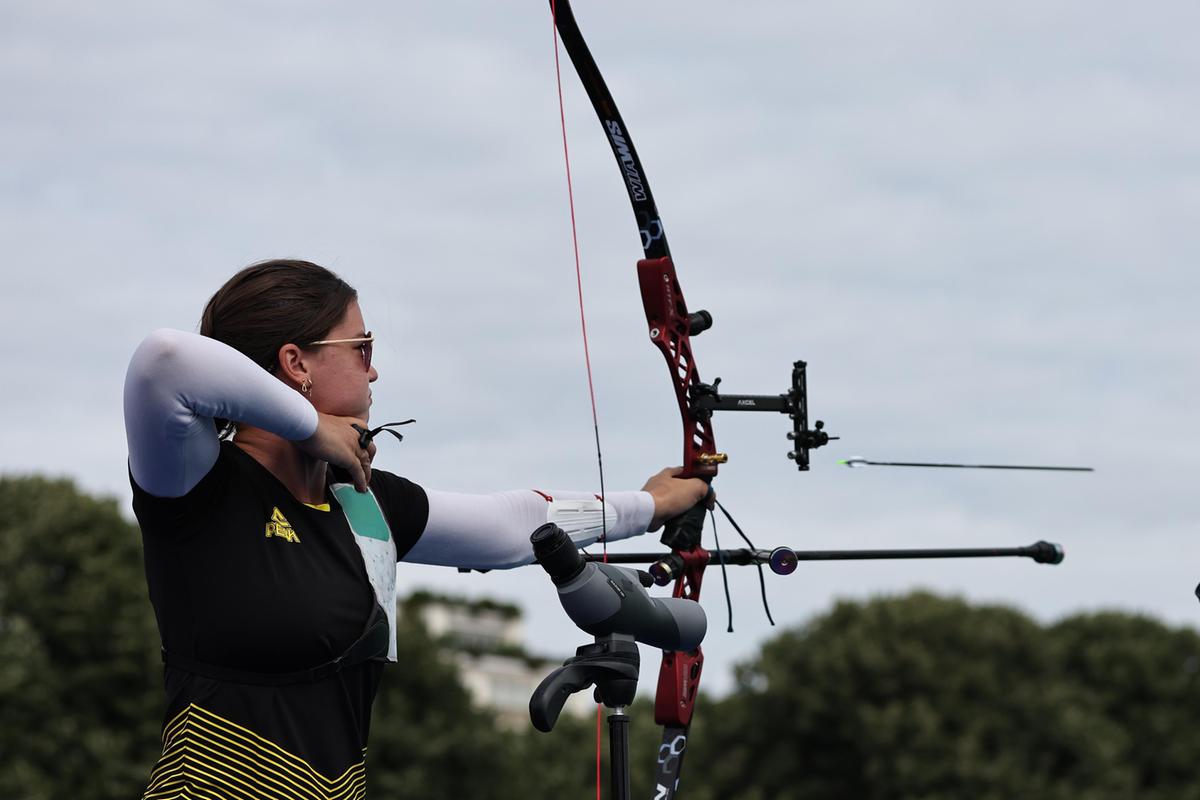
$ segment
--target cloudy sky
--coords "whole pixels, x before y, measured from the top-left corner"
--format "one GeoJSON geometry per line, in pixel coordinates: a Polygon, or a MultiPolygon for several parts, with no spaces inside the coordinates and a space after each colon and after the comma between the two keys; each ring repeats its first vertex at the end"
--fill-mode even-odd
{"type": "MultiPolygon", "coordinates": [[[[840,599],[926,588],[1019,606],[1047,622],[1072,612],[1116,607],[1191,626],[1200,617],[1196,418],[1200,219],[1200,53],[1193,44],[1200,17],[1195,3],[1015,2],[996,4],[578,0],[577,17],[630,127],[658,201],[690,306],[711,310],[717,324],[696,343],[697,366],[731,393],[783,392],[795,358],[808,360],[811,408],[843,440],[814,454],[812,472],[799,475],[786,459],[785,417],[731,414],[716,420],[717,445],[731,456],[717,483],[719,495],[758,544],[803,548],[1022,545],[1044,538],[1064,544],[1068,560],[1053,569],[1024,560],[815,564],[768,583],[776,620],[795,625],[840,599]],[[845,469],[836,460],[847,457],[1095,465],[1092,475],[845,469]]],[[[20,0],[0,6],[1,145],[0,230],[5,251],[0,336],[5,391],[0,471],[63,474],[128,506],[120,399],[124,368],[138,340],[157,326],[194,330],[204,301],[238,267],[267,257],[301,257],[331,266],[359,288],[368,325],[377,332],[376,420],[417,417],[402,446],[383,441],[377,465],[442,489],[597,488],[555,93],[550,18],[544,3],[111,2],[100,5],[20,0]]],[[[641,252],[622,182],[581,87],[564,71],[589,327],[608,487],[631,488],[680,457],[679,421],[660,355],[647,342],[633,267],[641,252]]],[[[505,598],[525,606],[532,650],[565,655],[586,638],[563,619],[539,570],[477,576],[418,566],[401,570],[402,585],[505,598]]],[[[708,687],[729,688],[733,667],[769,636],[751,570],[730,573],[737,633],[727,635],[719,577],[706,582],[708,687]]],[[[648,653],[642,691],[651,692],[654,659],[648,653]]]]}

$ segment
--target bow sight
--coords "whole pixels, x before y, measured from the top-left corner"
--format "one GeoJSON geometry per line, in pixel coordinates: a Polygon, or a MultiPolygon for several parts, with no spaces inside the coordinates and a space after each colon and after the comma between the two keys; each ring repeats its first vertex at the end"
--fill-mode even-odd
{"type": "Polygon", "coordinates": [[[787,457],[795,462],[800,471],[809,470],[809,450],[818,448],[841,437],[830,436],[823,430],[824,422],[818,419],[811,430],[808,426],[808,410],[806,390],[806,362],[798,360],[793,364],[791,389],[780,395],[741,395],[723,394],[719,391],[720,377],[711,384],[699,383],[691,388],[690,397],[693,414],[708,419],[713,411],[773,411],[789,415],[793,422],[793,430],[787,434],[787,438],[794,443],[794,449],[787,453],[787,457]]]}
{"type": "Polygon", "coordinates": [[[728,461],[727,455],[716,451],[710,422],[714,411],[763,411],[787,414],[793,422],[793,430],[787,434],[794,447],[787,455],[801,471],[809,470],[809,451],[838,438],[829,436],[824,430],[824,421],[817,420],[813,428],[809,429],[806,384],[806,362],[798,360],[793,364],[791,388],[780,395],[741,395],[725,394],[720,391],[720,377],[709,384],[700,379],[692,354],[690,340],[712,327],[713,317],[707,310],[688,312],[671,257],[641,259],[637,266],[640,288],[651,340],[663,354],[672,372],[685,432],[684,466],[686,476],[711,478],[716,472],[716,465],[728,461]]]}

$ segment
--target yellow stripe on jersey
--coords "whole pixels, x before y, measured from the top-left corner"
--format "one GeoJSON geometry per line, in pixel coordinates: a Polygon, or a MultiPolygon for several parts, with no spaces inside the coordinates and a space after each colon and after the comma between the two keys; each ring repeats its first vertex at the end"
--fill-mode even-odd
{"type": "Polygon", "coordinates": [[[183,796],[198,795],[215,800],[273,800],[282,796],[301,800],[362,800],[365,796],[365,747],[362,761],[352,765],[336,778],[326,778],[304,760],[252,731],[191,703],[163,727],[163,752],[152,772],[143,800],[169,800],[183,796]]]}

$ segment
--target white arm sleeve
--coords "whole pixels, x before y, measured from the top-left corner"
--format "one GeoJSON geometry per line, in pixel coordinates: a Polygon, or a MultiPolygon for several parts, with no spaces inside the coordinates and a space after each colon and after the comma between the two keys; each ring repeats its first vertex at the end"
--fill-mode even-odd
{"type": "MultiPolygon", "coordinates": [[[[404,558],[406,562],[485,569],[506,569],[532,563],[534,559],[529,538],[534,530],[547,522],[554,522],[564,529],[579,548],[598,541],[602,537],[601,505],[594,495],[580,492],[553,492],[546,494],[530,490],[504,492],[485,495],[472,495],[426,490],[429,504],[428,521],[420,538],[404,558]]],[[[647,492],[609,493],[604,509],[608,541],[612,542],[644,533],[651,522],[654,509],[653,497],[647,492]]]]}
{"type": "Polygon", "coordinates": [[[179,497],[188,493],[211,469],[220,451],[213,418],[230,419],[259,427],[290,440],[302,440],[314,434],[319,418],[311,403],[240,352],[211,338],[164,328],[151,333],[134,352],[126,376],[124,391],[124,412],[129,450],[129,468],[136,483],[149,494],[161,497],[179,497]]]}

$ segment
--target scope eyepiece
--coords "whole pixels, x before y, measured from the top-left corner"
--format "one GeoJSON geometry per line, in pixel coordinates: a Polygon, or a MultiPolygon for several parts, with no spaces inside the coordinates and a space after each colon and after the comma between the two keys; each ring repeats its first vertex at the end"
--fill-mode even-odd
{"type": "Polygon", "coordinates": [[[579,575],[586,566],[586,562],[566,532],[553,523],[546,523],[535,530],[530,538],[535,558],[548,574],[556,586],[564,585],[579,575]]]}

